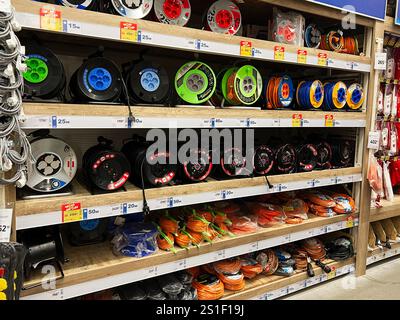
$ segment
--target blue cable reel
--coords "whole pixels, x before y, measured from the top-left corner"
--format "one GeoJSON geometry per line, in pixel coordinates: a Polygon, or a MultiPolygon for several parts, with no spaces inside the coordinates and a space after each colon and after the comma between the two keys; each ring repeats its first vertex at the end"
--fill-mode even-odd
{"type": "Polygon", "coordinates": [[[324,87],[321,81],[316,80],[314,81],[303,81],[299,83],[296,94],[296,99],[299,106],[304,109],[308,109],[315,110],[320,109],[324,101],[324,87]]]}
{"type": "Polygon", "coordinates": [[[359,110],[362,106],[365,100],[365,93],[363,88],[361,84],[355,83],[348,88],[347,97],[346,102],[347,100],[347,106],[348,106],[350,110],[355,111],[359,110]]]}
{"type": "Polygon", "coordinates": [[[347,99],[347,86],[343,82],[339,81],[337,82],[328,82],[324,84],[324,88],[325,96],[323,109],[327,111],[338,110],[342,110],[345,108],[347,99]]]}

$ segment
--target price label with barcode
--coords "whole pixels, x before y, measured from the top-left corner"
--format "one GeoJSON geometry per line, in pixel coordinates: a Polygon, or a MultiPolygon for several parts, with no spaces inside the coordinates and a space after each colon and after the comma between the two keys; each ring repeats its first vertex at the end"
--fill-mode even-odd
{"type": "Polygon", "coordinates": [[[9,242],[10,240],[11,231],[12,217],[12,209],[0,209],[0,242],[9,242]]]}

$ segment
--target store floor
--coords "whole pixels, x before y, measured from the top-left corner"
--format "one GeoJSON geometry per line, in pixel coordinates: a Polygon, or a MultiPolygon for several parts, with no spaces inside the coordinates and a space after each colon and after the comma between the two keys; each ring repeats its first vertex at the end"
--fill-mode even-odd
{"type": "Polygon", "coordinates": [[[380,299],[389,300],[400,300],[400,256],[374,264],[368,267],[366,275],[355,279],[354,275],[348,275],[299,292],[284,298],[286,300],[339,300],[376,300],[380,299]]]}

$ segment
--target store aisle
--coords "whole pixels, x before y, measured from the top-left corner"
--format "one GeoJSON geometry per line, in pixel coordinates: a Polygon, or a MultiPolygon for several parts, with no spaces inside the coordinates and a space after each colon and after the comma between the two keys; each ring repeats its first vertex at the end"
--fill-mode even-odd
{"type": "Polygon", "coordinates": [[[390,259],[373,265],[367,269],[367,275],[356,279],[353,275],[349,275],[330,282],[319,285],[292,295],[285,298],[285,300],[312,300],[316,299],[321,300],[356,300],[360,299],[365,300],[371,299],[376,300],[382,299],[389,300],[396,300],[400,299],[400,257],[390,259]]]}

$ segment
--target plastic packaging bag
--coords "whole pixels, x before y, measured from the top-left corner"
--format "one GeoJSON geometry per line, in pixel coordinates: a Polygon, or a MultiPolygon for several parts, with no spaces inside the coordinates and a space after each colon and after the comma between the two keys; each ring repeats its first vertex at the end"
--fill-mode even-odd
{"type": "Polygon", "coordinates": [[[297,199],[289,200],[283,207],[283,209],[285,213],[288,218],[299,218],[303,220],[307,220],[308,219],[308,215],[307,214],[309,210],[309,208],[306,202],[301,199],[295,198],[297,199]]]}
{"type": "Polygon", "coordinates": [[[143,282],[143,287],[146,293],[148,298],[151,300],[166,300],[167,298],[164,292],[162,291],[157,282],[156,279],[151,279],[143,282]]]}
{"type": "Polygon", "coordinates": [[[145,291],[139,286],[141,285],[134,283],[136,284],[130,284],[117,288],[117,292],[121,300],[145,300],[147,299],[147,295],[145,291]]]}
{"type": "Polygon", "coordinates": [[[177,297],[178,295],[184,288],[183,284],[173,275],[172,274],[168,274],[157,278],[158,283],[162,291],[169,295],[170,296],[175,296],[177,297]]]}
{"type": "Polygon", "coordinates": [[[392,185],[391,181],[388,166],[389,168],[389,162],[384,162],[383,165],[383,173],[384,187],[384,191],[386,199],[390,201],[393,201],[394,197],[392,185]]]}
{"type": "Polygon", "coordinates": [[[248,203],[246,204],[251,214],[254,214],[257,218],[258,225],[262,227],[272,227],[272,226],[285,223],[286,216],[282,207],[282,206],[265,203],[252,202],[254,203],[248,203]]]}
{"type": "Polygon", "coordinates": [[[273,11],[272,32],[272,40],[276,42],[295,45],[300,46],[304,45],[305,19],[302,15],[296,12],[291,11],[285,13],[275,7],[273,11]]]}
{"type": "Polygon", "coordinates": [[[113,246],[113,250],[114,254],[121,254],[127,256],[140,258],[151,254],[157,251],[158,248],[156,239],[158,234],[157,230],[152,224],[148,223],[132,223],[128,224],[123,227],[116,230],[115,235],[111,242],[113,246]]]}
{"type": "Polygon", "coordinates": [[[370,186],[375,193],[376,195],[373,200],[378,200],[377,196],[381,197],[384,195],[383,188],[383,175],[382,168],[375,157],[371,154],[370,157],[368,173],[368,178],[370,186]]]}

